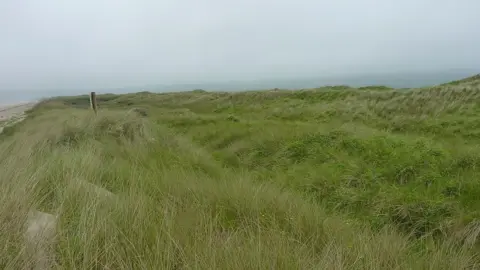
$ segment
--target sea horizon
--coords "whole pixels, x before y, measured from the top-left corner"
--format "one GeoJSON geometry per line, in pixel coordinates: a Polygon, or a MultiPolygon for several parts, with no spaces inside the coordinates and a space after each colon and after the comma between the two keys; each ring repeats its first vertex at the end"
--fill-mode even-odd
{"type": "Polygon", "coordinates": [[[396,88],[415,88],[432,86],[464,78],[478,74],[480,70],[452,70],[433,72],[421,72],[381,74],[352,75],[327,77],[323,76],[302,78],[281,78],[273,79],[218,81],[191,83],[154,84],[120,87],[87,87],[80,89],[72,87],[68,88],[35,89],[32,87],[29,89],[10,89],[6,88],[0,89],[0,105],[18,104],[18,103],[38,101],[42,99],[58,96],[71,96],[87,94],[92,91],[102,94],[108,93],[119,94],[147,91],[156,93],[167,92],[189,91],[197,89],[201,89],[209,91],[233,91],[256,90],[264,90],[276,88],[285,89],[296,89],[315,88],[330,85],[347,85],[353,87],[358,87],[372,85],[381,85],[396,88]]]}

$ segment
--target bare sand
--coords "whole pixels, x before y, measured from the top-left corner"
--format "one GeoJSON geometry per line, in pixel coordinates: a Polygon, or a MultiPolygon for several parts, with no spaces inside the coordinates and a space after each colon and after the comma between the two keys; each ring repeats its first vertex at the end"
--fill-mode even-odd
{"type": "Polygon", "coordinates": [[[5,105],[0,105],[0,134],[3,130],[3,127],[9,125],[13,122],[21,121],[23,119],[25,111],[33,107],[36,103],[37,102],[26,102],[24,103],[13,104],[5,105]]]}
{"type": "Polygon", "coordinates": [[[31,108],[35,105],[35,102],[30,102],[26,103],[23,103],[7,105],[0,105],[0,120],[8,120],[12,118],[20,116],[27,110],[31,108]]]}

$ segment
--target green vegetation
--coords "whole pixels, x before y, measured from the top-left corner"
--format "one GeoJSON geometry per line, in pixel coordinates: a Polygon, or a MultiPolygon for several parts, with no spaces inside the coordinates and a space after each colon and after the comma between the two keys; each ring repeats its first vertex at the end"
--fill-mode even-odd
{"type": "Polygon", "coordinates": [[[231,93],[197,90],[189,92],[157,94],[146,92],[122,95],[98,95],[99,110],[97,117],[89,110],[89,96],[62,97],[42,102],[29,112],[27,119],[0,135],[0,181],[2,192],[0,199],[0,242],[4,243],[0,258],[1,269],[22,269],[28,259],[22,253],[25,214],[32,208],[59,215],[55,265],[62,269],[473,269],[479,268],[480,196],[480,78],[471,78],[425,89],[397,90],[377,85],[360,89],[342,86],[293,91],[289,90],[256,91],[231,93]],[[112,193],[109,197],[92,191],[92,184],[112,193]]]}

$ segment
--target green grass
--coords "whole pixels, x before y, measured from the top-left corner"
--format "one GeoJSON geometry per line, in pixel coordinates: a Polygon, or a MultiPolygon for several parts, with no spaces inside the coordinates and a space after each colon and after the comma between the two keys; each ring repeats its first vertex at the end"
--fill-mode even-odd
{"type": "Polygon", "coordinates": [[[64,269],[477,269],[480,264],[478,237],[480,229],[480,147],[480,80],[471,78],[424,89],[398,90],[375,86],[356,89],[344,86],[293,91],[287,90],[257,91],[231,93],[199,91],[158,94],[146,92],[123,95],[98,95],[99,111],[97,117],[89,109],[88,96],[64,97],[44,101],[30,111],[27,119],[0,135],[0,242],[5,244],[0,252],[0,268],[5,269],[23,269],[30,258],[25,256],[23,237],[26,213],[33,208],[58,215],[55,268],[64,269]],[[104,196],[95,191],[95,186],[111,192],[113,196],[104,196]]]}

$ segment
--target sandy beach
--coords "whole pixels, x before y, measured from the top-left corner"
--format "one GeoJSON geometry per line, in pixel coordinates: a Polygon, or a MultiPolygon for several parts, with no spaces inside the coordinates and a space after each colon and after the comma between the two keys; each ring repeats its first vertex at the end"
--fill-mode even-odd
{"type": "Polygon", "coordinates": [[[27,110],[31,108],[35,105],[35,102],[25,102],[27,103],[23,103],[4,105],[0,105],[0,121],[3,120],[7,120],[21,115],[27,110]]]}
{"type": "Polygon", "coordinates": [[[3,130],[4,126],[12,124],[12,122],[17,122],[24,118],[22,117],[25,111],[33,107],[36,103],[37,102],[26,102],[22,103],[4,105],[0,105],[0,134],[3,130]]]}

